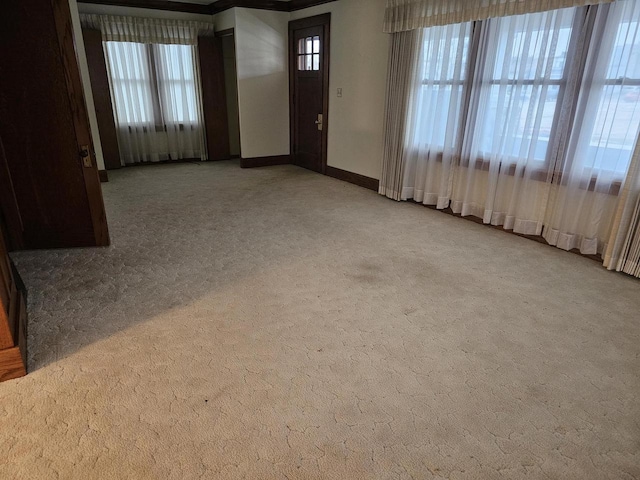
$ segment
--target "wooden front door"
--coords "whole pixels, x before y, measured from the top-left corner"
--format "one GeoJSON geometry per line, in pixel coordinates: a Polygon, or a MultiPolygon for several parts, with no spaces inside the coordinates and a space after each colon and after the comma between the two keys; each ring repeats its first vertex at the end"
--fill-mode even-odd
{"type": "Polygon", "coordinates": [[[108,245],[109,239],[100,183],[74,44],[74,37],[68,0],[10,0],[0,4],[0,143],[6,168],[0,168],[0,175],[9,175],[10,179],[3,178],[2,185],[11,183],[15,201],[1,203],[12,248],[43,248],[101,246],[108,245]],[[20,220],[9,222],[13,217],[20,220]]]}
{"type": "Polygon", "coordinates": [[[290,94],[291,142],[291,151],[293,163],[302,167],[321,173],[325,173],[327,150],[329,59],[329,46],[330,14],[318,16],[289,22],[290,94]]]}

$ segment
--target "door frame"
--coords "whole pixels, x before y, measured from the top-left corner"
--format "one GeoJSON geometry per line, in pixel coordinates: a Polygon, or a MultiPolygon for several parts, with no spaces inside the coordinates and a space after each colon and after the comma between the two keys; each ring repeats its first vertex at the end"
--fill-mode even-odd
{"type": "Polygon", "coordinates": [[[323,67],[323,76],[322,80],[323,86],[323,125],[321,147],[321,173],[326,175],[327,163],[327,154],[329,122],[329,78],[330,56],[330,36],[331,12],[320,15],[289,21],[288,28],[289,56],[289,86],[290,150],[291,160],[295,165],[295,140],[296,136],[295,113],[295,100],[294,96],[295,88],[295,73],[297,69],[297,62],[296,47],[294,39],[294,32],[299,29],[317,26],[323,27],[323,42],[322,47],[323,67]]]}

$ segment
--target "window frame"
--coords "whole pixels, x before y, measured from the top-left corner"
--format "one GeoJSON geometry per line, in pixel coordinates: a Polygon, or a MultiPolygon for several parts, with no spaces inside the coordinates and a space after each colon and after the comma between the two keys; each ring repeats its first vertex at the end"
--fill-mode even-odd
{"type": "MultiPolygon", "coordinates": [[[[149,128],[149,124],[155,125],[155,132],[165,132],[169,126],[173,127],[177,127],[179,131],[183,131],[190,127],[197,127],[199,124],[198,119],[193,120],[189,119],[178,120],[168,119],[162,107],[162,95],[161,90],[165,85],[185,81],[181,79],[171,78],[165,79],[159,78],[157,71],[157,59],[158,53],[157,49],[161,48],[165,44],[155,44],[135,42],[127,42],[141,46],[146,59],[145,65],[140,68],[147,68],[148,79],[139,77],[131,78],[125,78],[115,75],[109,75],[109,80],[113,83],[117,82],[121,85],[127,85],[136,84],[145,86],[149,86],[152,116],[147,122],[128,122],[118,126],[121,128],[128,128],[130,132],[132,128],[142,128],[144,132],[149,128]]],[[[195,65],[192,65],[194,69],[193,76],[193,80],[186,81],[193,86],[197,107],[197,85],[195,65]]],[[[108,42],[104,41],[105,49],[108,42]]]]}

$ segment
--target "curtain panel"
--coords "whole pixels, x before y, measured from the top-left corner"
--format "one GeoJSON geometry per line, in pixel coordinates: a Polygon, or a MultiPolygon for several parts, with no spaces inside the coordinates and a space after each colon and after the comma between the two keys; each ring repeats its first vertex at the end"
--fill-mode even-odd
{"type": "Polygon", "coordinates": [[[383,167],[379,188],[379,193],[395,200],[401,200],[401,194],[405,165],[403,158],[405,147],[405,133],[409,116],[409,111],[412,101],[413,79],[416,75],[418,64],[420,45],[422,38],[422,31],[414,31],[402,32],[393,36],[393,40],[390,45],[390,61],[388,66],[386,99],[384,120],[385,124],[383,167]]]}
{"type": "Polygon", "coordinates": [[[610,270],[621,271],[640,278],[640,142],[638,142],[635,149],[628,175],[621,192],[617,209],[613,222],[612,232],[604,258],[604,266],[610,270]]]}
{"type": "Polygon", "coordinates": [[[614,0],[388,0],[385,12],[384,33],[394,33],[436,26],[441,26],[473,21],[547,11],[578,6],[583,6],[602,3],[610,3],[614,0]]]}
{"type": "Polygon", "coordinates": [[[80,14],[82,28],[91,28],[101,30],[103,41],[128,42],[154,44],[197,45],[197,36],[214,36],[214,25],[205,22],[159,19],[106,15],[80,14]]]}
{"type": "Polygon", "coordinates": [[[433,27],[392,34],[390,68],[400,74],[389,76],[385,134],[385,149],[380,193],[395,199],[415,201],[441,209],[450,208],[455,213],[480,217],[484,222],[523,234],[542,236],[550,244],[566,250],[579,249],[582,254],[603,254],[606,267],[639,275],[640,254],[640,1],[618,0],[613,3],[433,27]],[[411,32],[418,40],[418,53],[409,51],[417,45],[402,38],[411,32]]]}

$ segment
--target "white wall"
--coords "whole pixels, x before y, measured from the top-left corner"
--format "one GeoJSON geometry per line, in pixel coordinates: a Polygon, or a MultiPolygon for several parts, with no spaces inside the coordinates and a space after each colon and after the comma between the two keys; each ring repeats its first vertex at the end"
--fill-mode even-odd
{"type": "Polygon", "coordinates": [[[69,0],[74,36],[76,53],[83,87],[85,100],[96,158],[96,162],[99,170],[105,170],[104,158],[102,149],[91,85],[87,60],[78,10],[77,0],[69,0]]]}
{"type": "Polygon", "coordinates": [[[352,172],[379,179],[382,159],[383,139],[383,121],[389,41],[389,35],[382,32],[386,0],[340,0],[327,4],[298,11],[291,13],[291,20],[331,12],[331,36],[329,122],[328,139],[328,165],[352,172]],[[337,88],[343,88],[343,98],[337,98],[337,88]]]}
{"type": "Polygon", "coordinates": [[[214,16],[214,20],[215,26],[214,28],[216,32],[233,28],[235,28],[236,24],[236,8],[232,8],[224,11],[214,16]]]}
{"type": "MultiPolygon", "coordinates": [[[[327,4],[290,13],[241,8],[227,10],[215,16],[216,31],[235,28],[236,58],[238,81],[238,93],[242,156],[246,158],[289,154],[288,21],[332,12],[328,149],[328,165],[374,178],[380,178],[383,141],[383,121],[389,36],[382,32],[385,0],[339,0],[327,4]],[[337,88],[343,88],[343,98],[338,98],[336,94],[337,88]]],[[[89,4],[81,4],[80,11],[84,13],[114,14],[211,21],[211,16],[89,4]]]]}
{"type": "Polygon", "coordinates": [[[245,158],[288,155],[290,150],[289,139],[288,34],[289,13],[245,8],[235,8],[235,32],[241,150],[241,155],[245,158]]]}

